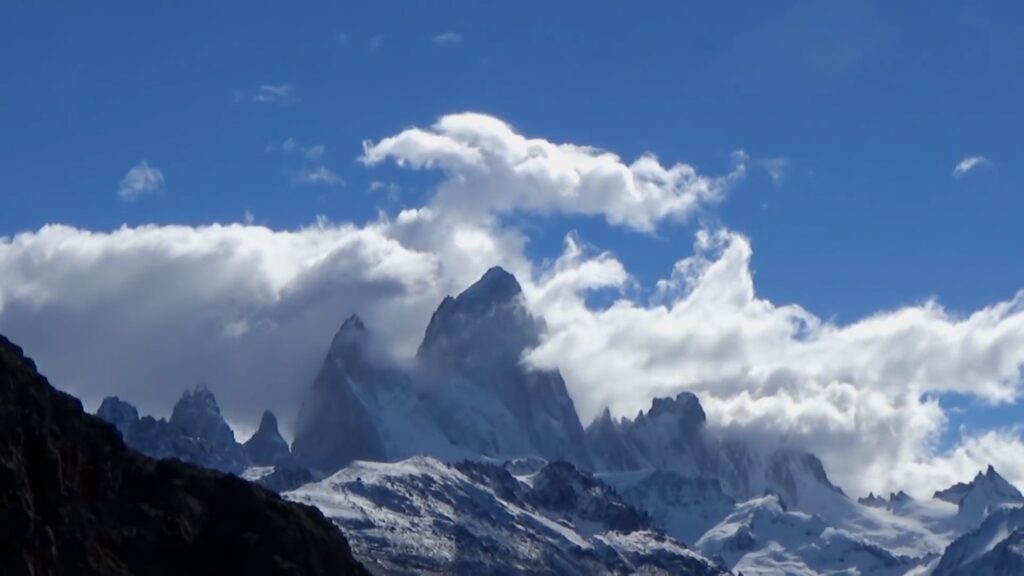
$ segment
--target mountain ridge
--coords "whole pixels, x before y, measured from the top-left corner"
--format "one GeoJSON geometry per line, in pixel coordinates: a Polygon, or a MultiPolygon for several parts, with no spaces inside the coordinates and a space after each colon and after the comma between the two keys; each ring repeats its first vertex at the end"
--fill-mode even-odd
{"type": "Polygon", "coordinates": [[[174,460],[154,460],[126,447],[117,428],[84,412],[78,399],[54,389],[19,348],[0,335],[0,574],[42,574],[163,575],[180,574],[215,575],[234,573],[296,575],[363,575],[366,570],[353,558],[342,533],[315,509],[286,502],[271,492],[237,478],[174,460]]]}

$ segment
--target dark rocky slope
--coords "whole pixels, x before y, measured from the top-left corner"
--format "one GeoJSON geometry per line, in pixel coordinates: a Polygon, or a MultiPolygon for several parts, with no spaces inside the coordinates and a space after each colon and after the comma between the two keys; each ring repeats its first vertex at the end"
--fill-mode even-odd
{"type": "Polygon", "coordinates": [[[341,532],[313,508],[286,502],[272,493],[243,480],[172,460],[156,461],[128,449],[114,427],[84,413],[78,400],[51,387],[17,346],[0,336],[0,575],[70,574],[211,575],[235,574],[342,575],[367,573],[353,558],[341,532]]]}

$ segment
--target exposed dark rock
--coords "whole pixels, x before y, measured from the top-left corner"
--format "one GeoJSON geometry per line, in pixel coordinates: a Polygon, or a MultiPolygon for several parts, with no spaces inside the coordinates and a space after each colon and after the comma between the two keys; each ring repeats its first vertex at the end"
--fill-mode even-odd
{"type": "Polygon", "coordinates": [[[276,417],[271,411],[267,410],[263,414],[258,430],[252,437],[243,444],[245,452],[251,463],[258,466],[279,466],[287,464],[292,459],[288,444],[280,434],[276,417]]]}
{"type": "Polygon", "coordinates": [[[353,389],[352,382],[373,383],[390,377],[386,370],[375,365],[368,357],[367,350],[368,335],[364,324],[358,316],[352,315],[343,324],[336,334],[316,379],[299,412],[292,452],[296,459],[307,466],[329,474],[354,460],[387,460],[387,455],[372,415],[353,389]]]}
{"type": "Polygon", "coordinates": [[[139,417],[137,409],[131,404],[116,397],[105,398],[97,412],[97,416],[116,426],[127,446],[154,458],[174,458],[208,468],[240,475],[250,464],[242,446],[235,440],[233,432],[224,419],[214,396],[208,388],[201,385],[192,390],[186,391],[175,405],[170,421],[149,416],[139,417]]]}
{"type": "Polygon", "coordinates": [[[0,336],[0,574],[16,576],[58,574],[220,575],[229,574],[347,575],[367,573],[353,558],[343,534],[314,508],[286,502],[273,493],[240,479],[173,460],[153,460],[128,448],[114,427],[84,413],[79,400],[53,389],[18,348],[0,336]]]}
{"type": "Polygon", "coordinates": [[[488,270],[479,280],[456,297],[446,297],[431,317],[418,353],[421,369],[443,381],[436,394],[426,396],[442,428],[452,444],[493,457],[533,453],[551,460],[568,460],[585,467],[591,467],[582,427],[562,376],[557,370],[533,370],[521,362],[524,352],[539,345],[544,323],[527,310],[521,287],[513,275],[498,266],[488,270]],[[485,412],[481,402],[470,402],[465,397],[478,395],[496,400],[485,412]],[[459,380],[469,384],[470,391],[452,391],[459,380]]]}

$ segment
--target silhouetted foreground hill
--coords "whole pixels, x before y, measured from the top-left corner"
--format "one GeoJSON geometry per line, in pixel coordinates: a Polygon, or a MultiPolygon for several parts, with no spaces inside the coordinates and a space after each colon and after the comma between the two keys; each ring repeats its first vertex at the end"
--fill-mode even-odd
{"type": "Polygon", "coordinates": [[[246,481],[176,461],[155,461],[126,448],[115,428],[83,412],[80,401],[51,387],[17,346],[0,335],[0,573],[7,576],[64,574],[215,575],[235,574],[342,575],[367,574],[354,558],[340,531],[314,508],[284,501],[276,495],[246,481]]]}

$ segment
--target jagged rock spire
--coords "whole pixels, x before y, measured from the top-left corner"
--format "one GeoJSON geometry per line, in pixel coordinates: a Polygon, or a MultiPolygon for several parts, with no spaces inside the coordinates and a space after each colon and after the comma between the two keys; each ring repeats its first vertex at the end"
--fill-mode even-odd
{"type": "Polygon", "coordinates": [[[243,446],[248,457],[254,465],[263,466],[275,466],[287,464],[291,459],[289,446],[279,432],[277,420],[273,412],[266,410],[263,414],[257,431],[243,446]]]}

